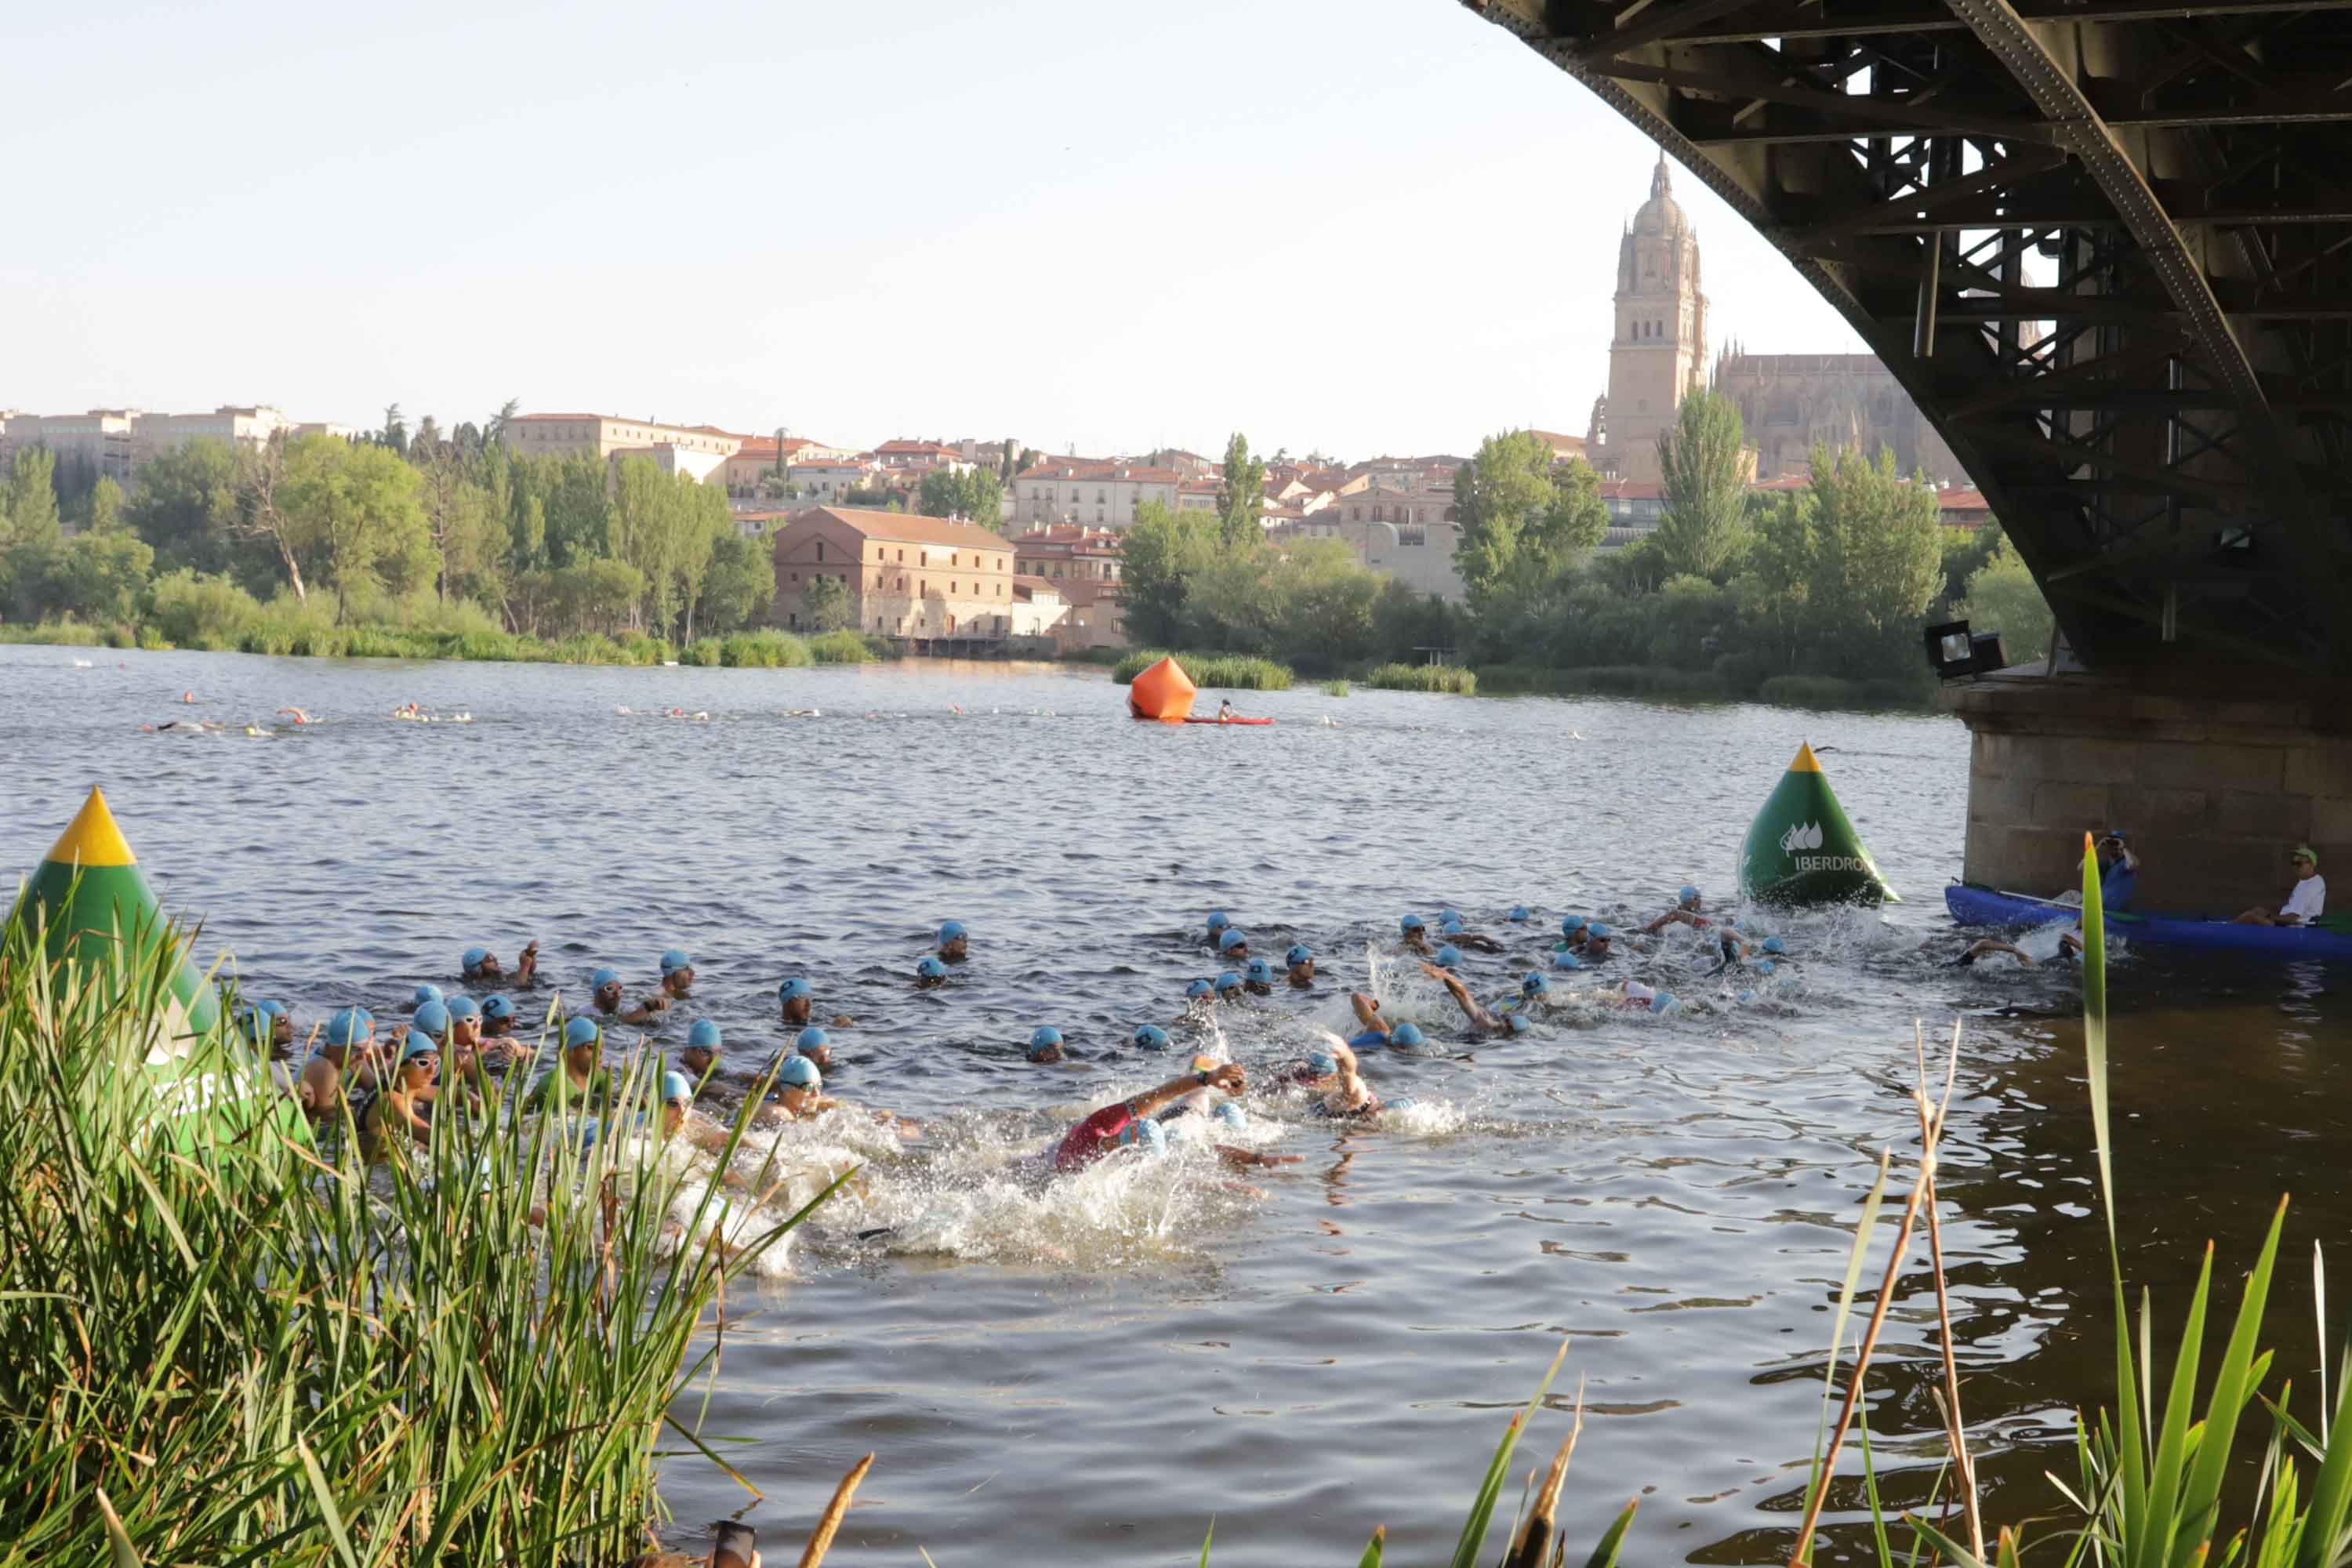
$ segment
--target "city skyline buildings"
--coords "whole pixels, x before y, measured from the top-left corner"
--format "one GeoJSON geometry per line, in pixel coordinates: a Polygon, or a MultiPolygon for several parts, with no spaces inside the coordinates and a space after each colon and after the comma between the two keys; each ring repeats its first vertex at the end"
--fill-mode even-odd
{"type": "MultiPolygon", "coordinates": [[[[1444,0],[1307,0],[1277,8],[1208,0],[1181,18],[1028,0],[977,18],[943,4],[913,3],[884,36],[852,9],[687,4],[664,25],[726,47],[661,57],[642,48],[640,12],[591,3],[559,29],[518,3],[383,21],[247,0],[205,14],[47,13],[0,19],[0,45],[20,60],[107,58],[110,92],[77,92],[65,70],[26,72],[20,114],[103,180],[43,165],[38,212],[0,258],[0,289],[17,302],[0,401],[44,414],[124,404],[166,409],[253,398],[367,428],[391,401],[453,426],[519,396],[525,408],[600,408],[766,433],[781,424],[860,444],[908,429],[1014,431],[1045,451],[1214,450],[1237,428],[1263,450],[1461,451],[1504,426],[1580,430],[1605,374],[1611,247],[1654,150],[1611,110],[1491,27],[1444,0]],[[249,152],[157,158],[162,145],[249,152]]],[[[1675,187],[1709,238],[1713,312],[1759,351],[1856,349],[1852,333],[1748,226],[1690,178],[1675,187]]]]}

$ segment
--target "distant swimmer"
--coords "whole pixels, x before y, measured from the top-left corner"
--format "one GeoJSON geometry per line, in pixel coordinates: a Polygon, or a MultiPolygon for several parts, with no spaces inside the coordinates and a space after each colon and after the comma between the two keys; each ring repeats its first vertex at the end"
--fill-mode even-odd
{"type": "MultiPolygon", "coordinates": [[[[1136,1148],[1155,1155],[1165,1152],[1169,1131],[1153,1117],[1176,1101],[1205,1089],[1238,1095],[1247,1088],[1244,1069],[1237,1064],[1228,1063],[1189,1072],[1130,1098],[1097,1109],[1068,1131],[1055,1150],[1051,1163],[1055,1173],[1067,1173],[1079,1172],[1123,1149],[1136,1148]]],[[[1227,1163],[1241,1167],[1269,1166],[1297,1162],[1301,1156],[1276,1156],[1221,1144],[1216,1151],[1227,1163]]]]}
{"type": "Polygon", "coordinates": [[[1225,1003],[1238,1000],[1246,991],[1245,984],[1241,974],[1234,971],[1226,971],[1220,973],[1213,983],[1214,998],[1218,1003],[1225,1003]]]}
{"type": "Polygon", "coordinates": [[[461,956],[461,975],[469,984],[509,979],[515,985],[527,987],[534,984],[540,942],[535,939],[523,948],[519,955],[513,973],[509,976],[497,955],[485,947],[478,946],[467,949],[461,956]]]}
{"type": "Polygon", "coordinates": [[[418,984],[414,990],[409,1004],[409,1010],[414,1013],[430,1004],[440,1004],[446,999],[441,988],[429,983],[418,984]]]}
{"type": "Polygon", "coordinates": [[[1426,921],[1417,914],[1407,914],[1400,918],[1400,951],[1408,951],[1425,956],[1432,955],[1433,952],[1428,943],[1426,921]]]}
{"type": "Polygon", "coordinates": [[[1496,939],[1468,931],[1459,913],[1449,911],[1440,920],[1439,935],[1442,942],[1487,953],[1499,953],[1505,951],[1503,943],[1496,939]]]}
{"type": "Polygon", "coordinates": [[[1680,888],[1675,906],[1643,928],[1645,933],[1655,934],[1670,924],[1681,924],[1702,928],[1714,923],[1703,913],[1704,902],[1700,890],[1696,886],[1686,884],[1680,888]]]}
{"type": "Polygon", "coordinates": [[[195,703],[197,700],[193,690],[184,690],[181,700],[184,704],[192,705],[195,703]]]}
{"type": "Polygon", "coordinates": [[[946,963],[959,964],[969,958],[969,935],[967,928],[961,921],[950,920],[942,923],[937,933],[937,955],[946,963]]]}
{"type": "Polygon", "coordinates": [[[1423,970],[1444,986],[1474,1029],[1486,1034],[1523,1034],[1532,1027],[1531,1020],[1522,1012],[1513,1011],[1498,1014],[1485,1007],[1471,995],[1465,984],[1449,969],[1424,963],[1423,970]]]}
{"type": "Polygon", "coordinates": [[[486,1041],[509,1040],[513,1037],[519,1023],[518,1010],[511,999],[501,994],[494,994],[482,999],[480,1005],[483,1022],[483,1035],[486,1041]]]}
{"type": "Polygon", "coordinates": [[[1614,955],[1614,933],[1604,922],[1593,921],[1586,928],[1583,942],[1578,951],[1584,963],[1590,964],[1607,961],[1614,955]]]}
{"type": "Polygon", "coordinates": [[[1059,1028],[1050,1026],[1042,1026],[1034,1030],[1026,1052],[1026,1059],[1033,1064],[1054,1064],[1065,1060],[1064,1037],[1059,1028]]]}
{"type": "Polygon", "coordinates": [[[914,983],[917,989],[935,989],[945,985],[948,974],[946,964],[935,955],[926,955],[917,964],[914,983]]]}
{"type": "Polygon", "coordinates": [[[1222,910],[1211,910],[1207,918],[1204,944],[1213,950],[1226,931],[1233,928],[1234,923],[1225,911],[1222,910]]]}
{"type": "Polygon", "coordinates": [[[298,727],[317,721],[304,710],[297,707],[288,706],[277,710],[276,717],[290,717],[298,727]]]}
{"type": "Polygon", "coordinates": [[[653,1024],[676,1003],[688,997],[695,976],[695,971],[688,953],[676,948],[664,952],[659,960],[661,978],[658,990],[619,1015],[620,1022],[636,1025],[653,1024]]]}
{"type": "Polygon", "coordinates": [[[1316,976],[1316,963],[1312,951],[1304,944],[1293,944],[1285,953],[1286,977],[1294,988],[1304,990],[1312,988],[1316,976]]]}

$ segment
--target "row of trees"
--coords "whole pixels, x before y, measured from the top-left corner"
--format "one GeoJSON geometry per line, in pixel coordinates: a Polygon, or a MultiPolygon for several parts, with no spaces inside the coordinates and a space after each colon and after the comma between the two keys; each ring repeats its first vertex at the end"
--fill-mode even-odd
{"type": "Polygon", "coordinates": [[[464,424],[447,433],[429,416],[411,433],[395,405],[381,428],[354,442],[316,434],[241,447],[201,438],[152,459],[129,503],[110,479],[89,489],[76,536],[64,537],[51,454],[33,447],[16,456],[0,522],[0,580],[10,613],[20,618],[131,619],[152,596],[152,581],[182,575],[316,615],[331,601],[333,620],[477,622],[550,637],[635,630],[683,641],[737,629],[762,619],[774,585],[766,542],[739,536],[724,493],[634,457],[609,467],[593,454],[520,457],[503,439],[511,403],[484,426],[464,424]]]}

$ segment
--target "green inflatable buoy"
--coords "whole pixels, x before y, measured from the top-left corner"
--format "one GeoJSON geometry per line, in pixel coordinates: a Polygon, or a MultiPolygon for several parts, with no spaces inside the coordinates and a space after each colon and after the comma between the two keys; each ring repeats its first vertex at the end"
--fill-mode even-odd
{"type": "Polygon", "coordinates": [[[1809,743],[1804,744],[1752,823],[1743,850],[1741,883],[1747,897],[1769,905],[1785,906],[1902,901],[1880,872],[1835,796],[1809,743]]]}
{"type": "Polygon", "coordinates": [[[40,931],[46,957],[52,963],[76,962],[86,984],[136,983],[142,969],[124,964],[149,962],[168,943],[170,973],[143,1045],[143,1067],[152,1096],[140,1118],[142,1136],[167,1129],[172,1143],[190,1148],[206,1128],[230,1137],[268,1118],[300,1125],[290,1101],[276,1090],[265,1063],[221,1028],[219,997],[189,956],[188,939],[167,922],[100,789],[96,788],[24,886],[14,917],[40,931]]]}

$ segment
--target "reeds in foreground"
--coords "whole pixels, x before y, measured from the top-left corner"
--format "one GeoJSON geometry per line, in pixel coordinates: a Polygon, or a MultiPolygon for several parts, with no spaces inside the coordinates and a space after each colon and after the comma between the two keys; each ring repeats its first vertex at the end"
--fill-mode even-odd
{"type": "MultiPolygon", "coordinates": [[[[428,1147],[371,1171],[347,1119],[313,1139],[285,1119],[258,1114],[219,1125],[184,1149],[152,1135],[152,1079],[142,1064],[177,952],[169,942],[96,966],[51,964],[20,918],[0,930],[0,1568],[21,1564],[388,1565],[615,1563],[643,1547],[660,1511],[654,1477],[664,1432],[710,1454],[672,1405],[698,1370],[714,1368],[723,1332],[709,1315],[729,1280],[802,1217],[778,1214],[729,1250],[677,1247],[669,1212],[681,1189],[648,1162],[633,1117],[517,1119],[497,1083],[472,1110],[453,1089],[439,1103],[428,1147]]],[[[252,1052],[226,1030],[194,1044],[188,1066],[258,1107],[278,1102],[252,1052]]],[[[638,1059],[621,1071],[633,1106],[654,1065],[638,1059]]],[[[718,1200],[706,1195],[688,1235],[703,1235],[718,1200]]]]}

